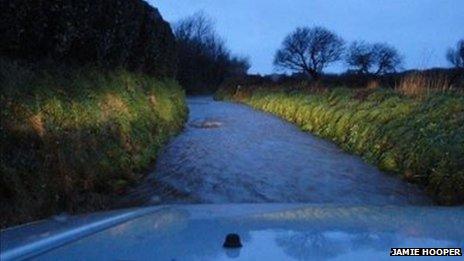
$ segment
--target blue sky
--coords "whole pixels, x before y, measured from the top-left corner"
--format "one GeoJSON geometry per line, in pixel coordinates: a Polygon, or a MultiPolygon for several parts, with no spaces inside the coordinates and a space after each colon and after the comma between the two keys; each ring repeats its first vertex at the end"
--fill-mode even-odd
{"type": "MultiPolygon", "coordinates": [[[[173,22],[202,10],[215,21],[217,31],[226,41],[229,48],[235,53],[249,57],[252,64],[251,72],[265,74],[274,72],[272,61],[275,52],[279,47],[284,37],[298,26],[323,26],[337,33],[348,42],[355,40],[364,40],[370,42],[386,42],[396,47],[405,58],[404,68],[425,68],[443,66],[449,66],[444,56],[448,47],[454,46],[458,40],[464,38],[464,0],[279,0],[149,0],[149,2],[159,9],[165,20],[173,22]]],[[[326,71],[337,72],[345,69],[344,65],[340,63],[329,67],[326,71]]]]}

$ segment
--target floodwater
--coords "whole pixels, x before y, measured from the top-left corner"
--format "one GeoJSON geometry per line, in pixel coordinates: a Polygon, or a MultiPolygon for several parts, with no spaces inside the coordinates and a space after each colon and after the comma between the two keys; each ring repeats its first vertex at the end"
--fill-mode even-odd
{"type": "Polygon", "coordinates": [[[346,153],[330,142],[301,131],[295,126],[272,115],[258,111],[244,105],[215,101],[210,97],[193,97],[188,99],[190,117],[185,130],[168,144],[158,158],[155,171],[138,187],[129,193],[126,202],[137,200],[146,204],[189,203],[323,203],[347,205],[428,205],[432,203],[417,186],[405,182],[391,174],[381,172],[375,167],[364,162],[357,156],[346,153]]]}

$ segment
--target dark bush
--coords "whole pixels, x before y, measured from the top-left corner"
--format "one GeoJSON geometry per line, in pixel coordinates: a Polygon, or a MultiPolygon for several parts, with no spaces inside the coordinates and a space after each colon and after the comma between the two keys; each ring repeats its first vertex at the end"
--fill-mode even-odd
{"type": "Polygon", "coordinates": [[[145,72],[158,77],[171,77],[175,75],[177,61],[175,39],[169,24],[165,22],[157,10],[144,1],[138,0],[39,0],[35,1],[23,0],[7,0],[0,3],[0,55],[12,59],[22,59],[32,61],[50,60],[73,65],[92,64],[109,68],[122,67],[129,70],[145,72]]]}

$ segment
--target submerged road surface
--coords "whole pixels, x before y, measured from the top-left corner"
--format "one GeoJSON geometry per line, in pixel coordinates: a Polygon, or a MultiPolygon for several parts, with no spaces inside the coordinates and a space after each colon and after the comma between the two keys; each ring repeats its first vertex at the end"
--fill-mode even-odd
{"type": "Polygon", "coordinates": [[[418,188],[363,162],[359,157],[345,153],[334,144],[330,142],[301,131],[295,126],[276,117],[239,104],[213,101],[211,97],[189,97],[190,118],[184,132],[170,142],[158,158],[156,170],[150,174],[145,182],[129,194],[129,198],[142,200],[149,204],[156,203],[252,203],[272,202],[287,203],[293,202],[316,203],[330,203],[347,205],[426,204],[431,203],[418,188]]]}

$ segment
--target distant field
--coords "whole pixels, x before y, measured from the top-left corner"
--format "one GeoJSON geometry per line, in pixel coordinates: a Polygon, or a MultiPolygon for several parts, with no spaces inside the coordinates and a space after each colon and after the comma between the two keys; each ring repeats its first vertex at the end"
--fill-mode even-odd
{"type": "Polygon", "coordinates": [[[121,70],[106,71],[98,69],[65,69],[61,68],[49,69],[32,69],[10,62],[2,60],[0,74],[2,78],[0,98],[1,114],[1,134],[0,138],[2,159],[0,179],[0,196],[1,226],[16,224],[48,216],[62,211],[79,212],[108,208],[115,196],[124,191],[127,186],[137,181],[141,176],[141,171],[147,168],[154,160],[160,147],[166,142],[169,137],[180,131],[187,116],[184,92],[174,80],[157,80],[148,76],[131,73],[121,70]]]}
{"type": "Polygon", "coordinates": [[[464,204],[464,96],[461,92],[437,90],[419,91],[415,88],[390,89],[376,88],[351,89],[345,88],[315,88],[311,90],[293,90],[284,88],[255,85],[254,86],[224,87],[217,92],[216,98],[241,102],[261,110],[275,114],[298,125],[301,129],[332,140],[338,144],[345,150],[362,156],[366,161],[376,165],[382,170],[399,174],[406,180],[421,184],[425,189],[440,205],[464,204]]]}

